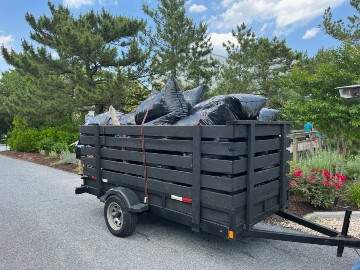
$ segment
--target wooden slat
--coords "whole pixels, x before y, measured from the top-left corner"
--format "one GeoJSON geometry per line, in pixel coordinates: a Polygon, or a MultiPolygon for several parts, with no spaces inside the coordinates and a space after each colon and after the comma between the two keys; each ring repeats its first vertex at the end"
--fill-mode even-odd
{"type": "MultiPolygon", "coordinates": [[[[231,177],[221,176],[214,176],[202,174],[201,177],[201,187],[204,188],[215,190],[222,192],[238,192],[244,190],[246,187],[246,176],[231,177]]],[[[189,185],[192,185],[192,173],[181,171],[162,168],[148,167],[148,173],[149,177],[163,181],[172,182],[189,185]]],[[[126,174],[133,174],[142,177],[144,173],[144,169],[142,165],[131,164],[106,160],[102,160],[101,164],[103,169],[126,174]]],[[[276,167],[254,173],[254,186],[262,183],[279,177],[279,167],[276,167]]],[[[95,161],[93,158],[83,157],[82,162],[85,166],[89,166],[93,167],[95,165],[95,161]]]]}
{"type": "MultiPolygon", "coordinates": [[[[247,134],[246,129],[241,126],[237,126],[236,131],[233,126],[202,126],[202,138],[211,138],[215,139],[218,138],[225,139],[242,138],[246,138],[247,134]]],[[[191,138],[192,131],[193,127],[189,126],[144,126],[144,136],[165,137],[191,138]]],[[[141,126],[101,126],[101,134],[113,135],[141,136],[141,126]]],[[[85,134],[94,134],[94,126],[81,126],[80,129],[80,133],[85,134]]]]}
{"type": "MultiPolygon", "coordinates": [[[[240,153],[244,153],[246,147],[246,143],[242,142],[225,142],[207,141],[203,141],[201,146],[202,150],[202,154],[215,155],[230,156],[234,156],[240,153]]],[[[175,152],[181,152],[192,153],[192,140],[183,140],[161,139],[145,138],[145,147],[147,150],[151,150],[175,152]]],[[[121,147],[141,149],[141,138],[113,137],[107,137],[101,136],[101,145],[109,147],[121,147]]],[[[94,136],[87,136],[81,135],[79,143],[83,145],[93,145],[95,140],[94,136]]]]}
{"type": "MultiPolygon", "coordinates": [[[[219,209],[227,211],[233,209],[232,200],[232,196],[220,193],[212,192],[213,191],[201,190],[201,202],[204,207],[210,207],[214,209],[219,209]],[[221,201],[221,208],[218,203],[216,203],[221,201]]],[[[188,187],[166,182],[161,181],[150,178],[148,178],[148,187],[150,192],[163,193],[168,195],[173,195],[191,197],[191,187],[188,187]]],[[[103,178],[108,180],[108,182],[113,184],[117,186],[120,185],[126,187],[144,190],[144,179],[141,177],[112,172],[107,171],[103,171],[103,178]]],[[[87,174],[94,170],[86,167],[84,171],[87,174]]],[[[241,199],[237,201],[241,202],[241,199]]]]}

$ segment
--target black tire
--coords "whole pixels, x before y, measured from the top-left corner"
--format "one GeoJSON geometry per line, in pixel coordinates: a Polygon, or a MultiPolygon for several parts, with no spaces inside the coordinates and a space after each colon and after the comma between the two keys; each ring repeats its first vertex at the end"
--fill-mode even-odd
{"type": "Polygon", "coordinates": [[[129,212],[127,205],[123,199],[117,196],[111,196],[105,201],[104,212],[104,216],[107,227],[112,234],[118,237],[126,237],[131,235],[135,231],[137,220],[137,214],[129,212]],[[117,204],[118,208],[115,208],[117,204]],[[113,213],[116,213],[114,217],[113,213]],[[117,217],[117,222],[115,221],[117,217]]]}

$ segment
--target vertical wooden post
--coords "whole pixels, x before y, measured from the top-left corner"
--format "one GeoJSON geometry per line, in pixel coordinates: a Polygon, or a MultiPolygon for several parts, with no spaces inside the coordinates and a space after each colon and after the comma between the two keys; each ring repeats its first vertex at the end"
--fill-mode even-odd
{"type": "Polygon", "coordinates": [[[296,162],[297,162],[298,158],[298,139],[294,133],[293,135],[293,152],[292,150],[293,154],[293,161],[296,162]]]}
{"type": "Polygon", "coordinates": [[[192,230],[198,232],[200,231],[201,205],[201,135],[201,126],[193,126],[193,141],[192,164],[192,181],[193,179],[192,188],[192,230]]]}
{"type": "Polygon", "coordinates": [[[286,128],[287,128],[286,124],[282,124],[281,127],[281,137],[280,158],[280,209],[284,210],[287,206],[287,195],[288,188],[287,173],[286,169],[287,163],[286,165],[287,160],[286,156],[287,136],[286,128]]]}
{"type": "Polygon", "coordinates": [[[100,131],[100,126],[98,125],[94,125],[95,127],[94,138],[95,136],[95,169],[96,173],[95,173],[98,190],[98,196],[101,196],[103,193],[103,186],[101,168],[101,150],[100,131]]]}
{"type": "Polygon", "coordinates": [[[247,187],[246,194],[246,228],[249,229],[251,228],[254,208],[253,201],[254,178],[254,159],[255,137],[255,123],[256,122],[252,121],[251,122],[248,126],[247,150],[247,160],[248,158],[247,167],[247,172],[246,189],[247,187]]]}

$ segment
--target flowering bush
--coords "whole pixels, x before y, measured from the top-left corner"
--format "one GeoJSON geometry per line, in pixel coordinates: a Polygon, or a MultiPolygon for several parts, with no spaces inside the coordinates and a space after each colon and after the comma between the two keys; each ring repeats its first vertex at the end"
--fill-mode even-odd
{"type": "Polygon", "coordinates": [[[291,178],[292,178],[289,184],[291,190],[305,197],[312,205],[316,207],[327,208],[332,207],[334,203],[339,194],[339,191],[343,188],[347,178],[345,175],[339,172],[333,173],[326,169],[312,169],[308,172],[304,172],[299,168],[295,168],[292,173],[291,178]]]}

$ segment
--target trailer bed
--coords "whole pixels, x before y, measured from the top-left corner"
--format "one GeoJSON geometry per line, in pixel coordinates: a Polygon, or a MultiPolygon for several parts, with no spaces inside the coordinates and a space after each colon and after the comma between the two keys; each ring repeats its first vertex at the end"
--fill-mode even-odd
{"type": "Polygon", "coordinates": [[[169,219],[191,226],[195,230],[203,230],[222,235],[227,233],[228,229],[239,232],[286,207],[288,198],[287,161],[290,155],[286,149],[289,145],[288,135],[291,125],[287,122],[237,121],[225,126],[81,126],[80,147],[81,160],[84,167],[84,184],[88,192],[101,197],[108,189],[118,186],[126,187],[134,190],[142,202],[144,197],[145,181],[148,187],[150,211],[169,219]],[[188,202],[183,202],[180,198],[187,198],[188,202]],[[147,181],[143,178],[146,169],[147,181]],[[144,154],[147,159],[144,165],[144,154]],[[215,231],[208,227],[216,227],[215,231]]]}

